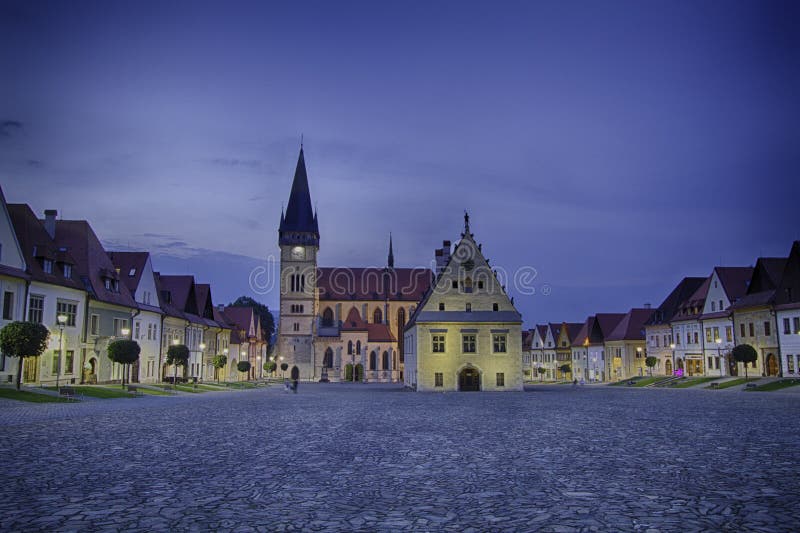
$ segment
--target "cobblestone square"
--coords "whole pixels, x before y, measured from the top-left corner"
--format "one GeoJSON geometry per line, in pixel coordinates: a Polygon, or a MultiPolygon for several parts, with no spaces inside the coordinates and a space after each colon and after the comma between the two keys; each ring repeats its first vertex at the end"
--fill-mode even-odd
{"type": "Polygon", "coordinates": [[[5,462],[0,502],[0,530],[236,530],[309,530],[593,531],[796,530],[800,521],[798,461],[800,450],[800,399],[798,395],[558,386],[535,388],[524,393],[484,393],[412,394],[388,385],[301,384],[298,394],[287,394],[279,386],[253,391],[28,406],[0,400],[0,444],[5,462]]]}

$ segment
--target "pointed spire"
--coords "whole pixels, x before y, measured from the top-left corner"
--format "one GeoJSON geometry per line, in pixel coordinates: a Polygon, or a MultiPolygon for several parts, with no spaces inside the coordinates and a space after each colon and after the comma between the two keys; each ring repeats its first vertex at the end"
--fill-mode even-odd
{"type": "Polygon", "coordinates": [[[464,213],[464,235],[471,235],[470,231],[469,220],[469,215],[467,210],[465,210],[464,213]]]}
{"type": "Polygon", "coordinates": [[[390,268],[394,268],[394,258],[393,249],[392,236],[390,231],[389,253],[388,256],[388,267],[390,268]]]}
{"type": "Polygon", "coordinates": [[[307,174],[304,158],[304,152],[301,146],[289,199],[279,231],[282,239],[284,233],[305,233],[318,239],[318,223],[312,207],[307,174]]]}

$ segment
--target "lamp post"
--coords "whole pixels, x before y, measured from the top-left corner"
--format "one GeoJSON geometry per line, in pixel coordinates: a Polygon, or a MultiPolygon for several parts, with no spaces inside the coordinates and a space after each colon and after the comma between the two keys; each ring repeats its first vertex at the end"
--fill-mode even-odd
{"type": "Polygon", "coordinates": [[[261,361],[262,359],[260,355],[256,357],[257,363],[259,367],[259,379],[262,379],[263,376],[262,372],[261,361]]]}
{"type": "Polygon", "coordinates": [[[640,361],[639,368],[638,368],[640,375],[640,377],[643,373],[641,366],[642,353],[643,351],[642,347],[636,347],[636,356],[640,361]]]}
{"type": "MultiPolygon", "coordinates": [[[[123,338],[128,338],[128,340],[132,340],[130,338],[131,332],[130,328],[124,327],[120,328],[120,333],[123,338]]],[[[122,366],[121,367],[121,380],[124,387],[125,381],[125,369],[124,365],[122,366]]]]}
{"type": "MultiPolygon", "coordinates": [[[[246,357],[248,352],[245,350],[240,350],[240,360],[241,362],[242,358],[246,357]]],[[[249,380],[249,375],[248,377],[249,380]]],[[[249,374],[249,372],[247,373],[249,374]]]]}
{"type": "Polygon", "coordinates": [[[670,347],[672,351],[672,368],[673,376],[676,369],[675,366],[675,344],[671,342],[670,347]]]}
{"type": "Polygon", "coordinates": [[[206,343],[202,342],[199,344],[200,352],[200,360],[199,364],[200,372],[200,380],[202,381],[203,368],[204,356],[204,351],[206,347],[206,343]]]}
{"type": "Polygon", "coordinates": [[[722,344],[721,338],[716,338],[715,341],[717,348],[718,355],[717,356],[717,363],[720,376],[721,377],[722,375],[724,364],[721,364],[722,360],[721,351],[721,342],[722,344]]]}
{"type": "Polygon", "coordinates": [[[63,331],[68,318],[66,315],[61,314],[57,316],[57,321],[60,332],[59,339],[59,348],[56,367],[57,379],[56,385],[57,389],[59,388],[60,376],[61,365],[61,361],[63,350],[63,331]]]}

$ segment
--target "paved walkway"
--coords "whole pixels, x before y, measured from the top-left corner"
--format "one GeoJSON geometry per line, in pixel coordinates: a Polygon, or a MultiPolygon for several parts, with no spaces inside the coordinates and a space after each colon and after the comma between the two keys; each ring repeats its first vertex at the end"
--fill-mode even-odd
{"type": "Polygon", "coordinates": [[[800,477],[797,469],[800,438],[800,397],[782,393],[725,395],[710,391],[554,386],[523,393],[467,394],[416,394],[385,386],[302,384],[298,395],[287,394],[279,387],[250,391],[112,400],[77,404],[30,404],[0,408],[0,450],[5,461],[0,497],[0,530],[235,530],[289,530],[604,531],[680,531],[713,530],[790,531],[800,522],[800,477]]]}

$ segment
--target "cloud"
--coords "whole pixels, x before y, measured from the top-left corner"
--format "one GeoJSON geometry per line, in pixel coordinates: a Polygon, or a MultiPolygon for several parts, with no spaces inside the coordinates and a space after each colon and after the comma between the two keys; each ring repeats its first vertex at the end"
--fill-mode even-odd
{"type": "Polygon", "coordinates": [[[15,120],[3,120],[0,124],[0,137],[10,137],[19,133],[23,130],[23,126],[22,122],[15,120]]]}

